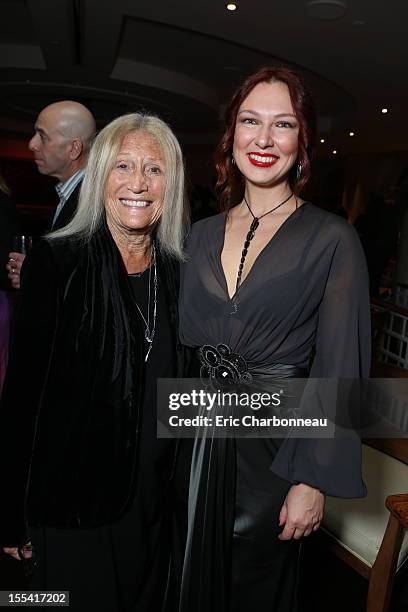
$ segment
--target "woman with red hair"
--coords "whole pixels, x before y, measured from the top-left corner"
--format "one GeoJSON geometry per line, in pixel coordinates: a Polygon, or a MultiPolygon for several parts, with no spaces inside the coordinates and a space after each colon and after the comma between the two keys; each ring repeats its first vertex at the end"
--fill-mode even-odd
{"type": "MultiPolygon", "coordinates": [[[[189,260],[184,270],[180,308],[182,343],[197,348],[203,376],[235,382],[292,378],[354,378],[368,375],[370,352],[369,306],[366,268],[358,237],[345,221],[302,200],[301,192],[310,175],[311,154],[315,140],[315,118],[313,100],[296,72],[284,67],[265,67],[249,77],[235,93],[226,114],[226,128],[217,151],[218,193],[222,213],[194,225],[188,244],[189,260]]],[[[331,440],[214,438],[208,436],[195,440],[190,482],[189,521],[181,600],[181,612],[248,612],[294,612],[297,608],[298,559],[301,539],[318,529],[323,515],[325,494],[352,498],[366,494],[361,477],[359,441],[352,436],[336,445],[331,440]]]]}

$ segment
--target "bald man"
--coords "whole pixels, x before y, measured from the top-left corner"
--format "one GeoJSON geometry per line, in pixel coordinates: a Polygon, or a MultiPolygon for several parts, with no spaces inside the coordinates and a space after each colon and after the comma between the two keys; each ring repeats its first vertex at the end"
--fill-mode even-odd
{"type": "MultiPolygon", "coordinates": [[[[81,183],[92,139],[96,131],[96,127],[94,118],[90,111],[83,105],[74,101],[61,101],[45,107],[39,114],[34,127],[35,133],[29,143],[29,149],[33,152],[38,171],[42,174],[56,177],[59,181],[56,188],[59,197],[59,201],[50,230],[56,230],[65,226],[71,219],[76,211],[81,183]]],[[[7,267],[9,279],[14,288],[20,288],[20,274],[21,266],[24,260],[24,255],[12,251],[7,267]]]]}

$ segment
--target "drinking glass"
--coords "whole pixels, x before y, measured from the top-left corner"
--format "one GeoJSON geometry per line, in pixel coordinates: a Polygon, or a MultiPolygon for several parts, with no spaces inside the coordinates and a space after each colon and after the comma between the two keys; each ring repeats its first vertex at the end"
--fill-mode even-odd
{"type": "Polygon", "coordinates": [[[12,239],[12,251],[26,255],[32,247],[33,237],[29,235],[15,235],[12,239]]]}

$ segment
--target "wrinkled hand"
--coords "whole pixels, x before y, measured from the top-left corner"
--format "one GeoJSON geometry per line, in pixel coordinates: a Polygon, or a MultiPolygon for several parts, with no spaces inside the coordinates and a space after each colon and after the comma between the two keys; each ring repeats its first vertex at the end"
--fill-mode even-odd
{"type": "MultiPolygon", "coordinates": [[[[3,551],[4,553],[9,555],[15,559],[19,561],[21,561],[22,560],[20,556],[18,551],[18,547],[3,547],[3,551]]],[[[28,542],[22,549],[23,557],[24,559],[28,559],[32,557],[32,549],[31,542],[28,542]]]]}
{"type": "Polygon", "coordinates": [[[15,252],[9,252],[9,260],[6,266],[8,273],[8,277],[10,281],[13,288],[18,289],[20,288],[20,273],[22,264],[25,258],[25,255],[15,252]]]}
{"type": "Polygon", "coordinates": [[[291,487],[286,497],[279,515],[279,526],[285,526],[278,538],[282,540],[299,539],[304,536],[308,536],[312,531],[316,531],[319,527],[324,513],[325,496],[319,490],[302,483],[291,487]]]}

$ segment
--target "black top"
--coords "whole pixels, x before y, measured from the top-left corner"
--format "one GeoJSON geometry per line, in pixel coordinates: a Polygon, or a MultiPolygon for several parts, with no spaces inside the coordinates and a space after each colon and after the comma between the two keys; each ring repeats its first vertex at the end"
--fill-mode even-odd
{"type": "Polygon", "coordinates": [[[180,306],[181,341],[190,346],[224,343],[247,359],[249,366],[277,363],[308,367],[315,344],[316,352],[311,371],[312,377],[356,377],[368,375],[370,359],[370,325],[366,267],[360,243],[354,229],[341,218],[321,210],[309,203],[305,203],[288,218],[258,256],[248,275],[243,281],[236,297],[239,312],[232,314],[232,302],[228,295],[220,257],[224,239],[224,216],[220,214],[194,224],[188,246],[189,262],[185,265],[180,306]]]}
{"type": "MultiPolygon", "coordinates": [[[[139,499],[144,500],[149,506],[152,512],[157,512],[152,497],[159,495],[160,500],[165,485],[168,480],[172,466],[169,462],[169,448],[173,442],[165,439],[157,439],[157,378],[176,377],[174,354],[174,345],[165,296],[161,279],[158,273],[157,304],[156,329],[152,348],[145,366],[144,383],[141,412],[141,430],[144,434],[140,436],[139,451],[139,473],[143,475],[143,482],[137,482],[138,494],[139,499]],[[142,488],[146,495],[141,494],[142,488]]],[[[130,283],[134,299],[140,308],[147,321],[149,282],[149,268],[140,275],[129,275],[130,283]]],[[[153,271],[152,269],[151,280],[150,328],[152,328],[154,295],[153,286],[153,271]]],[[[140,316],[143,333],[145,325],[140,316]]],[[[145,340],[147,353],[148,344],[145,340]]]]}
{"type": "MultiPolygon", "coordinates": [[[[156,327],[153,345],[146,363],[145,372],[145,402],[153,389],[149,388],[151,383],[154,382],[154,395],[155,393],[156,378],[164,377],[171,377],[176,374],[173,372],[172,355],[172,339],[171,330],[168,318],[168,311],[162,286],[160,276],[158,271],[157,304],[156,327]]],[[[151,281],[150,316],[150,329],[152,329],[153,323],[153,309],[154,301],[153,278],[154,273],[152,269],[150,278],[150,270],[148,267],[143,273],[130,275],[129,278],[134,299],[147,321],[149,290],[149,276],[151,281]]],[[[141,324],[144,331],[145,325],[141,318],[141,324]]],[[[148,345],[146,341],[146,352],[148,345]]]]}
{"type": "MultiPolygon", "coordinates": [[[[221,214],[196,223],[193,227],[187,250],[189,260],[184,266],[180,302],[180,340],[189,346],[224,343],[247,360],[249,372],[254,372],[273,364],[287,364],[309,369],[313,378],[355,378],[368,376],[370,360],[370,319],[366,263],[356,231],[345,221],[306,202],[287,219],[258,256],[234,299],[239,309],[234,315],[233,302],[228,295],[221,259],[224,238],[225,216],[221,214]]],[[[312,440],[298,441],[290,438],[285,440],[271,467],[276,474],[291,482],[306,482],[330,494],[348,497],[364,495],[365,490],[361,480],[359,445],[351,441],[347,453],[344,445],[328,445],[329,461],[324,440],[317,444],[312,440]]]]}

